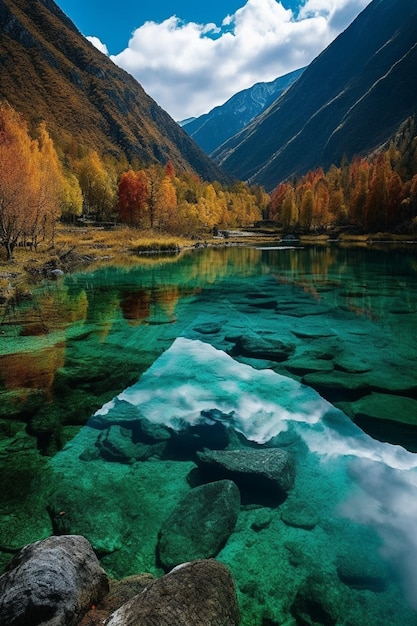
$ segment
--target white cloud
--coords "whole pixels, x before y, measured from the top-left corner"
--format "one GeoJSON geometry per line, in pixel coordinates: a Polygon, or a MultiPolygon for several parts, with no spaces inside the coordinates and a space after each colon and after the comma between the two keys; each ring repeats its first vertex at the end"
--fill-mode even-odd
{"type": "Polygon", "coordinates": [[[91,43],[101,52],[108,56],[109,52],[107,46],[98,38],[94,36],[87,36],[86,39],[91,43]]]}
{"type": "Polygon", "coordinates": [[[214,24],[185,23],[174,16],[160,23],[150,21],[135,30],[127,48],[119,54],[111,57],[114,62],[135,76],[147,92],[152,97],[177,120],[200,115],[223,103],[235,93],[260,81],[270,81],[284,74],[308,64],[346,27],[370,0],[307,0],[298,16],[275,0],[247,0],[246,4],[232,15],[225,16],[221,28],[214,24]]]}

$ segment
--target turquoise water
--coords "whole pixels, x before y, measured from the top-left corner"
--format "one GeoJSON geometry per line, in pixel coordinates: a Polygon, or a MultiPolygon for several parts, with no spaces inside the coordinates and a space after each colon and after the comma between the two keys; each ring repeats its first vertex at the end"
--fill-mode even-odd
{"type": "MultiPolygon", "coordinates": [[[[0,548],[4,564],[20,546],[55,532],[82,533],[92,542],[108,572],[116,578],[147,570],[159,576],[165,571],[159,556],[159,532],[181,501],[206,480],[198,461],[199,454],[212,450],[254,451],[283,449],[295,463],[294,485],[279,495],[240,481],[241,504],[237,520],[213,555],[229,566],[235,578],[245,626],[284,624],[415,624],[417,481],[417,255],[415,249],[315,247],[290,249],[229,248],[200,250],[130,268],[107,268],[66,277],[38,288],[31,299],[3,317],[0,368],[3,387],[0,413],[1,445],[0,548]]],[[[213,504],[213,519],[192,519],[184,536],[181,560],[186,560],[195,534],[207,535],[220,521],[213,504]]]]}

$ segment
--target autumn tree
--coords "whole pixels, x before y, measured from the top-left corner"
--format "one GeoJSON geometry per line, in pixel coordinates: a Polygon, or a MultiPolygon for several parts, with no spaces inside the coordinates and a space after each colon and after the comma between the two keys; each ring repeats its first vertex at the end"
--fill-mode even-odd
{"type": "Polygon", "coordinates": [[[276,221],[281,221],[282,204],[287,191],[288,185],[287,183],[282,182],[272,191],[268,208],[267,217],[269,220],[276,221]]]}
{"type": "Polygon", "coordinates": [[[22,117],[8,105],[2,104],[0,108],[0,242],[6,249],[7,257],[11,260],[16,244],[24,241],[36,245],[40,232],[45,237],[54,232],[54,227],[60,212],[59,208],[62,191],[62,170],[52,143],[45,126],[41,126],[38,139],[30,138],[27,125],[22,117]]]}
{"type": "Polygon", "coordinates": [[[314,205],[312,184],[309,182],[303,186],[301,203],[299,221],[301,227],[306,230],[310,230],[312,222],[313,216],[314,205]]]}
{"type": "Polygon", "coordinates": [[[105,167],[103,162],[99,155],[96,151],[92,151],[79,161],[76,165],[80,186],[83,194],[83,211],[85,215],[98,221],[102,221],[111,219],[115,204],[115,182],[105,167]]]}
{"type": "Polygon", "coordinates": [[[48,239],[54,243],[56,225],[61,215],[61,207],[64,185],[64,178],[61,165],[51,139],[44,124],[41,124],[38,139],[32,143],[32,156],[34,168],[32,183],[32,192],[30,206],[31,217],[25,233],[30,239],[31,244],[36,250],[40,237],[44,241],[48,239]]]}
{"type": "Polygon", "coordinates": [[[61,219],[66,222],[74,222],[74,220],[82,215],[83,199],[82,192],[77,178],[73,172],[67,171],[64,175],[63,181],[62,194],[61,215],[61,219]]]}
{"type": "Polygon", "coordinates": [[[145,218],[145,214],[149,197],[149,183],[145,172],[142,169],[136,172],[129,170],[121,175],[118,187],[118,208],[120,220],[132,226],[139,226],[143,224],[145,218]]]}
{"type": "Polygon", "coordinates": [[[168,161],[165,167],[165,176],[171,179],[174,179],[175,175],[175,170],[174,166],[171,161],[168,161]]]}
{"type": "Polygon", "coordinates": [[[298,209],[296,203],[294,186],[288,184],[282,203],[281,216],[282,224],[285,229],[291,229],[295,227],[298,223],[298,209]]]}
{"type": "Polygon", "coordinates": [[[316,228],[325,227],[329,224],[329,191],[327,181],[323,172],[321,171],[314,182],[314,201],[312,222],[312,226],[316,228]]]}
{"type": "Polygon", "coordinates": [[[152,165],[146,169],[146,174],[148,179],[149,189],[148,209],[149,211],[149,223],[152,230],[155,225],[157,217],[157,213],[159,205],[159,189],[164,176],[164,169],[159,165],[152,165]]]}
{"type": "Polygon", "coordinates": [[[27,208],[30,200],[31,188],[32,161],[31,156],[32,142],[28,134],[26,122],[14,110],[6,105],[1,105],[0,110],[0,231],[1,243],[5,248],[9,259],[13,258],[13,252],[24,230],[27,214],[27,208]]]}
{"type": "Polygon", "coordinates": [[[387,154],[381,153],[376,159],[372,166],[368,192],[365,206],[363,214],[363,225],[366,231],[373,231],[386,228],[387,214],[388,183],[392,173],[391,165],[387,154]]]}
{"type": "Polygon", "coordinates": [[[350,184],[351,189],[350,194],[349,209],[348,213],[350,223],[357,225],[362,224],[362,218],[366,205],[369,188],[370,167],[369,162],[364,159],[355,159],[351,165],[350,184]]]}
{"type": "Polygon", "coordinates": [[[159,230],[168,230],[175,231],[176,221],[176,215],[177,199],[175,187],[170,176],[166,175],[162,180],[156,193],[155,202],[155,209],[159,230]]]}

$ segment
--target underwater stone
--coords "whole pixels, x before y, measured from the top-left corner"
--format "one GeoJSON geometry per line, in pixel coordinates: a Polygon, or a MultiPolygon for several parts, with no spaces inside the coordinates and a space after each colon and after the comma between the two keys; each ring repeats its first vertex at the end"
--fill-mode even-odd
{"type": "Polygon", "coordinates": [[[284,361],[295,351],[295,345],[290,343],[285,343],[281,340],[275,337],[270,337],[266,338],[255,333],[250,334],[239,336],[236,340],[235,345],[232,351],[234,355],[244,356],[261,359],[267,359],[279,362],[284,361]]]}
{"type": "Polygon", "coordinates": [[[269,527],[273,519],[273,514],[271,510],[267,508],[262,507],[256,514],[255,518],[251,524],[251,528],[256,532],[258,532],[269,527]]]}
{"type": "Polygon", "coordinates": [[[201,334],[216,334],[220,332],[222,328],[221,325],[215,322],[207,322],[198,325],[193,328],[193,330],[201,334]]]}
{"type": "Polygon", "coordinates": [[[137,460],[146,460],[152,453],[152,447],[145,444],[135,444],[132,440],[132,431],[118,426],[112,426],[99,434],[96,444],[102,457],[108,461],[112,461],[122,463],[131,463],[137,460]]]}
{"type": "Polygon", "coordinates": [[[295,477],[295,464],[293,456],[285,450],[274,448],[267,449],[250,449],[215,451],[208,450],[197,454],[197,463],[203,474],[213,478],[227,478],[234,481],[243,490],[259,490],[271,491],[275,494],[283,494],[292,488],[295,477]]]}
{"type": "Polygon", "coordinates": [[[289,526],[306,530],[310,530],[314,529],[318,522],[318,518],[316,514],[307,503],[300,501],[289,501],[287,500],[281,508],[281,518],[283,522],[289,526]]]}
{"type": "Polygon", "coordinates": [[[224,545],[234,529],[240,509],[240,494],[238,488],[232,481],[222,480],[194,488],[182,499],[163,525],[159,534],[158,551],[161,564],[167,570],[185,561],[214,557],[224,545]]]}
{"type": "Polygon", "coordinates": [[[112,614],[107,622],[107,626],[155,626],[159,625],[192,626],[237,626],[240,622],[240,615],[234,583],[230,573],[226,566],[213,560],[200,560],[180,565],[171,572],[147,586],[143,591],[112,614]]]}
{"type": "Polygon", "coordinates": [[[343,352],[335,358],[335,366],[339,369],[346,372],[351,373],[361,373],[368,372],[372,370],[372,363],[364,358],[363,355],[353,353],[343,352]]]}
{"type": "Polygon", "coordinates": [[[317,372],[305,375],[302,380],[303,383],[313,388],[323,394],[334,391],[343,392],[348,395],[351,394],[364,393],[370,390],[371,384],[369,378],[361,374],[352,374],[340,371],[334,371],[330,372],[317,372]]]}
{"type": "Polygon", "coordinates": [[[306,580],[302,587],[299,590],[291,607],[291,614],[295,617],[297,624],[305,626],[334,626],[338,621],[340,606],[340,595],[336,588],[332,588],[331,581],[311,578],[306,580]]]}
{"type": "Polygon", "coordinates": [[[351,409],[355,418],[359,418],[389,420],[410,425],[417,426],[417,400],[403,396],[378,393],[372,393],[351,404],[351,409]]]}
{"type": "Polygon", "coordinates": [[[138,435],[139,439],[145,442],[149,441],[156,442],[161,442],[168,441],[172,435],[172,431],[167,427],[162,424],[155,423],[143,417],[137,424],[138,430],[139,431],[138,435]]]}
{"type": "Polygon", "coordinates": [[[298,357],[290,360],[285,364],[286,369],[290,372],[300,375],[316,372],[331,372],[334,368],[333,361],[317,358],[311,358],[307,356],[306,358],[302,357],[298,357]]]}
{"type": "Polygon", "coordinates": [[[298,345],[295,353],[291,359],[291,363],[295,360],[300,361],[319,361],[331,363],[344,349],[344,343],[339,337],[334,336],[318,339],[315,338],[304,341],[298,345]]]}
{"type": "Polygon", "coordinates": [[[385,591],[387,584],[387,569],[384,563],[373,554],[365,553],[358,550],[353,551],[345,554],[337,559],[337,571],[339,579],[346,585],[355,589],[368,589],[375,592],[385,591]]]}
{"type": "Polygon", "coordinates": [[[8,626],[12,624],[30,626],[76,626],[92,604],[96,604],[108,591],[108,579],[89,543],[83,536],[54,536],[27,546],[17,553],[9,565],[7,571],[0,578],[0,626],[8,626]]]}

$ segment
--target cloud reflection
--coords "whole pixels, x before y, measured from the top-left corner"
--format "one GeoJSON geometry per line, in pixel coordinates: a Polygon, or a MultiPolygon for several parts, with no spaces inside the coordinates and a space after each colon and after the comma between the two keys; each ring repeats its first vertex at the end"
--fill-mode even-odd
{"type": "MultiPolygon", "coordinates": [[[[376,441],[362,431],[345,415],[322,398],[312,389],[271,370],[256,370],[248,365],[239,363],[222,351],[200,341],[178,338],[141,378],[138,383],[127,389],[113,401],[102,408],[96,415],[117,414],[118,403],[127,403],[138,410],[136,418],[143,417],[156,423],[162,423],[176,430],[207,421],[202,412],[218,409],[218,416],[225,424],[259,444],[275,445],[275,438],[288,430],[304,442],[309,454],[319,460],[319,469],[303,478],[306,498],[314,493],[316,498],[322,497],[324,484],[327,499],[330,488],[334,500],[333,507],[342,516],[360,524],[373,527],[383,541],[382,556],[388,560],[403,585],[411,606],[417,608],[414,592],[417,585],[417,455],[398,446],[376,441]]],[[[323,509],[329,506],[327,501],[323,505],[323,509]]]]}

